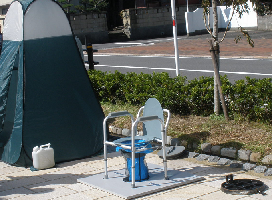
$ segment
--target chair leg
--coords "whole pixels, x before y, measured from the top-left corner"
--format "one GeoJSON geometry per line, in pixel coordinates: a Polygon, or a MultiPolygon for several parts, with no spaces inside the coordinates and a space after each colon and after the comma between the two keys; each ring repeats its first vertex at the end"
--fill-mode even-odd
{"type": "Polygon", "coordinates": [[[104,161],[105,173],[104,178],[107,179],[108,179],[107,164],[107,145],[105,142],[104,147],[104,161]]]}
{"type": "Polygon", "coordinates": [[[165,160],[163,161],[164,165],[164,170],[165,176],[165,180],[169,180],[169,178],[167,174],[167,161],[165,160]]]}
{"type": "Polygon", "coordinates": [[[169,180],[167,173],[167,166],[166,151],[165,146],[166,136],[164,131],[162,131],[162,139],[163,153],[163,160],[164,170],[165,178],[164,176],[165,180],[169,180]]]}
{"type": "Polygon", "coordinates": [[[134,127],[133,125],[132,132],[131,146],[132,160],[132,167],[131,171],[132,179],[132,185],[131,183],[132,188],[135,188],[135,136],[134,131],[134,127]]]}
{"type": "Polygon", "coordinates": [[[107,179],[108,179],[107,164],[107,134],[106,129],[107,131],[106,126],[106,122],[108,118],[109,117],[106,117],[103,122],[103,128],[104,144],[104,164],[105,170],[104,174],[105,172],[104,178],[107,179]]]}

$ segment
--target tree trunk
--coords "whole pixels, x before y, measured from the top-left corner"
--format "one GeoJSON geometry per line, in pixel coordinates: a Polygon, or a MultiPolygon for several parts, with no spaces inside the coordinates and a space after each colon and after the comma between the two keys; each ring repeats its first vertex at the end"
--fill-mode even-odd
{"type": "MultiPolygon", "coordinates": [[[[216,0],[212,0],[213,19],[213,33],[214,43],[215,55],[216,62],[213,63],[217,63],[217,65],[216,67],[219,72],[219,51],[218,34],[218,19],[217,6],[217,2],[216,0]]],[[[217,80],[217,75],[214,71],[214,113],[217,115],[219,115],[220,111],[220,106],[219,95],[218,84],[216,80],[217,80]]]]}
{"type": "Polygon", "coordinates": [[[219,76],[219,71],[217,67],[218,65],[216,57],[216,51],[219,51],[214,48],[214,45],[212,40],[211,40],[209,41],[210,45],[210,49],[212,60],[213,60],[214,72],[216,74],[215,78],[216,78],[215,80],[217,83],[220,95],[220,97],[223,109],[224,115],[226,120],[230,120],[229,119],[227,108],[225,101],[225,100],[221,86],[220,75],[219,76]]]}

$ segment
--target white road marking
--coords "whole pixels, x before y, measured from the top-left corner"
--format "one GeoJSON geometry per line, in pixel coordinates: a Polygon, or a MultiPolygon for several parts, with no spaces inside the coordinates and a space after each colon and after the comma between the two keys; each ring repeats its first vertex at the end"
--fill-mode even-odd
{"type": "Polygon", "coordinates": [[[233,59],[233,60],[246,61],[251,61],[258,60],[260,59],[248,58],[241,58],[237,59],[233,59]]]}
{"type": "Polygon", "coordinates": [[[143,43],[124,43],[126,42],[122,43],[123,42],[118,42],[113,44],[122,45],[143,45],[143,43]]]}
{"type": "MultiPolygon", "coordinates": [[[[173,59],[175,58],[174,56],[170,56],[150,55],[149,56],[143,55],[119,55],[117,56],[132,57],[147,57],[152,58],[152,57],[156,58],[160,57],[161,58],[169,58],[173,59]]],[[[220,57],[220,60],[228,60],[245,61],[256,61],[261,59],[251,58],[232,58],[220,57]]],[[[185,56],[181,56],[178,58],[182,59],[193,58],[200,58],[209,59],[210,61],[211,57],[199,57],[185,56]]],[[[116,56],[116,55],[99,54],[93,55],[95,57],[101,57],[116,56]]],[[[87,56],[86,54],[85,56],[87,56]]],[[[272,61],[271,59],[270,61],[272,61]]]]}
{"type": "MultiPolygon", "coordinates": [[[[158,70],[172,71],[177,70],[174,68],[164,68],[150,67],[146,67],[128,66],[118,66],[100,65],[95,65],[95,67],[102,67],[119,68],[136,69],[141,69],[158,70]]],[[[234,72],[224,71],[220,71],[220,73],[229,74],[247,75],[251,75],[266,76],[272,76],[272,74],[253,73],[251,72],[234,72]]],[[[214,71],[212,70],[197,70],[183,69],[179,69],[180,71],[197,72],[210,73],[214,73],[214,71]]]]}
{"type": "MultiPolygon", "coordinates": [[[[173,68],[162,68],[146,67],[128,66],[119,66],[101,65],[94,65],[97,67],[107,67],[118,68],[137,69],[142,69],[157,70],[174,71],[177,69],[173,68]]],[[[224,71],[220,71],[220,73],[228,74],[247,75],[266,76],[272,76],[272,74],[267,74],[248,72],[236,72],[224,71]]],[[[212,70],[197,70],[183,69],[179,69],[180,71],[197,72],[210,73],[214,73],[214,71],[212,70]]],[[[233,60],[249,61],[254,60],[259,60],[261,59],[257,59],[251,58],[253,59],[247,58],[239,58],[241,59],[235,58],[219,58],[221,59],[228,60],[226,59],[233,60]]],[[[137,56],[129,55],[126,57],[146,57],[153,58],[151,57],[158,58],[156,57],[170,58],[172,59],[176,57],[170,56],[166,57],[160,56],[148,56],[142,55],[144,56],[137,56]]],[[[94,57],[105,56],[115,56],[113,55],[94,55],[94,57]]],[[[186,57],[181,56],[180,59],[195,58],[193,57],[186,57]]],[[[206,59],[212,59],[208,57],[207,57],[206,59]]],[[[125,56],[127,55],[123,55],[121,56],[125,56]]]]}

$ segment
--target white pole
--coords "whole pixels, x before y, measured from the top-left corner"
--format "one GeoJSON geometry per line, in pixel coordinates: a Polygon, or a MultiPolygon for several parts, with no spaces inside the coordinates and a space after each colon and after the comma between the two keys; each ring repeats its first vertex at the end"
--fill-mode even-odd
{"type": "Polygon", "coordinates": [[[189,12],[189,8],[188,4],[189,0],[187,0],[187,12],[189,12]]]}
{"type": "Polygon", "coordinates": [[[172,15],[173,27],[174,44],[175,50],[175,56],[176,72],[176,76],[180,75],[179,74],[179,54],[178,50],[177,35],[177,30],[176,15],[175,4],[175,0],[171,0],[172,15]]]}

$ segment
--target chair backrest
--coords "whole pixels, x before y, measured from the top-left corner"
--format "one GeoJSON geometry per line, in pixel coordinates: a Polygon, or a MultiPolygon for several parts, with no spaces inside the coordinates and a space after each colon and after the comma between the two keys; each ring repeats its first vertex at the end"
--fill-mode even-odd
{"type": "MultiPolygon", "coordinates": [[[[143,112],[143,116],[157,116],[163,121],[164,121],[163,110],[160,103],[157,99],[153,98],[151,98],[146,101],[143,112]]],[[[148,121],[143,123],[143,135],[147,135],[149,139],[150,138],[155,138],[162,139],[161,134],[161,123],[159,120],[156,120],[152,121],[148,121]]]]}

